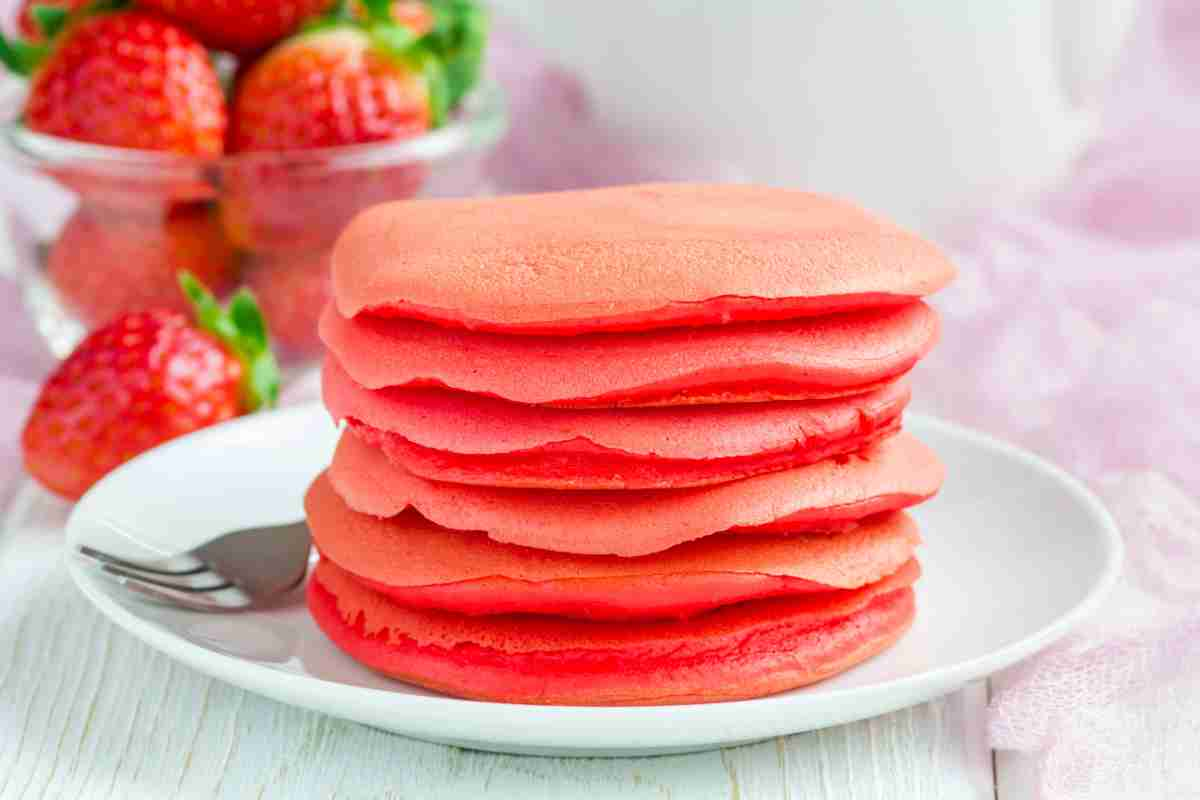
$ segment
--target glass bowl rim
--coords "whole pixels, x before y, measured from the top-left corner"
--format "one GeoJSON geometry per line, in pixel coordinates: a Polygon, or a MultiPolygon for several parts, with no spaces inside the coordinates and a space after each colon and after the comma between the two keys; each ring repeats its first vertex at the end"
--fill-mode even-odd
{"type": "Polygon", "coordinates": [[[358,169],[396,164],[438,161],[491,146],[504,134],[508,125],[506,98],[503,88],[494,80],[484,80],[467,95],[462,104],[443,126],[416,137],[360,144],[287,151],[259,151],[205,158],[95,144],[34,132],[23,125],[18,117],[0,123],[0,144],[6,157],[33,167],[85,163],[106,170],[161,171],[168,172],[221,169],[237,166],[319,163],[330,168],[358,169]]]}

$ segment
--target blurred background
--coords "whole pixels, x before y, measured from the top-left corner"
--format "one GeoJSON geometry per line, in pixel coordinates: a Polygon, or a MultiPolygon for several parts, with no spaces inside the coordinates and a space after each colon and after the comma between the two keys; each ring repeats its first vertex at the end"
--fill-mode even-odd
{"type": "Polygon", "coordinates": [[[549,0],[494,0],[501,19],[527,31],[531,42],[586,85],[591,111],[618,133],[691,158],[674,166],[681,178],[735,178],[840,194],[927,232],[974,203],[1015,198],[1060,176],[1098,126],[1098,99],[1133,20],[1136,0],[1030,0],[909,3],[868,0],[729,3],[710,0],[663,0],[650,12],[636,0],[571,4],[569,12],[549,0]]]}

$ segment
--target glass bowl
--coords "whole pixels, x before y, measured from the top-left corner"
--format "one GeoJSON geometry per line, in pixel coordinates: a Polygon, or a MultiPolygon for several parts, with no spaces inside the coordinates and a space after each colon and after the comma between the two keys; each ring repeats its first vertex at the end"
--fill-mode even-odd
{"type": "Polygon", "coordinates": [[[12,173],[1,184],[18,283],[35,324],[55,354],[64,357],[89,330],[126,311],[150,307],[184,308],[175,273],[188,268],[220,295],[246,284],[258,295],[282,361],[297,367],[320,354],[315,322],[329,294],[328,257],[333,242],[354,215],[373,204],[419,197],[459,197],[491,193],[484,170],[485,156],[507,128],[503,93],[495,83],[483,83],[471,93],[446,125],[422,136],[389,142],[279,153],[250,153],[209,160],[92,145],[31,132],[14,119],[22,98],[12,96],[6,104],[8,123],[0,127],[0,153],[12,173]]]}

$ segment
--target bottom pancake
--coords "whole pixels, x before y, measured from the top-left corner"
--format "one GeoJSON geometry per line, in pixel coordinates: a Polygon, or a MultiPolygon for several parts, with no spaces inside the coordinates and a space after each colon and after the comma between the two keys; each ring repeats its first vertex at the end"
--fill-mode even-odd
{"type": "Polygon", "coordinates": [[[685,621],[629,623],[586,622],[514,615],[480,618],[403,607],[361,585],[337,566],[322,560],[309,582],[308,605],[317,624],[340,649],[370,668],[408,682],[461,697],[499,702],[570,705],[652,705],[709,702],[759,697],[810,684],[846,670],[889,647],[909,628],[916,611],[912,585],[921,571],[914,560],[891,576],[859,589],[799,597],[762,600],[733,605],[685,621]]]}

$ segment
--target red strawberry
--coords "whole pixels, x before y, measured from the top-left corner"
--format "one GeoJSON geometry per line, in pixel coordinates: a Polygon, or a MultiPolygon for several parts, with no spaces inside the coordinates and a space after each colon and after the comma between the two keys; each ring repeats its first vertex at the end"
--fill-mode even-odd
{"type": "Polygon", "coordinates": [[[24,113],[25,125],[37,132],[108,146],[162,151],[195,156],[214,156],[222,154],[227,119],[222,88],[205,48],[184,30],[153,15],[132,11],[93,14],[69,20],[47,47],[0,39],[0,60],[15,71],[31,75],[32,80],[24,113]]]}
{"type": "Polygon", "coordinates": [[[409,62],[382,49],[367,31],[349,25],[306,33],[287,41],[268,53],[241,78],[233,104],[230,148],[232,152],[294,150],[355,144],[408,137],[428,131],[436,114],[431,106],[431,87],[418,62],[409,62]]]}
{"type": "Polygon", "coordinates": [[[273,338],[282,352],[301,357],[311,357],[322,352],[322,344],[317,333],[317,325],[320,314],[333,295],[329,269],[329,251],[253,259],[247,267],[244,278],[245,284],[255,295],[271,328],[273,338]]]}
{"type": "Polygon", "coordinates": [[[159,12],[175,20],[193,32],[203,42],[211,48],[245,54],[261,51],[294,32],[306,19],[325,12],[335,4],[335,0],[139,0],[139,5],[159,12]]]}
{"type": "Polygon", "coordinates": [[[199,327],[194,326],[183,313],[158,310],[130,313],[90,335],[60,366],[44,385],[23,431],[22,446],[27,470],[48,489],[74,500],[108,472],[144,451],[170,439],[274,403],[278,389],[278,371],[267,343],[265,326],[251,295],[238,294],[225,310],[188,275],[182,279],[195,304],[199,327]]]}
{"type": "Polygon", "coordinates": [[[189,307],[179,290],[176,275],[181,269],[192,272],[221,295],[233,288],[237,279],[237,256],[226,239],[214,208],[208,205],[177,206],[163,219],[110,213],[85,205],[75,212],[51,249],[47,261],[47,276],[61,300],[91,328],[108,322],[124,312],[160,308],[184,312],[189,307]]]}
{"type": "Polygon", "coordinates": [[[304,252],[325,249],[354,215],[371,204],[414,196],[424,181],[426,166],[420,162],[384,165],[362,161],[339,163],[322,148],[404,139],[421,134],[440,121],[445,110],[441,65],[410,32],[387,19],[364,24],[337,20],[281,43],[255,64],[239,80],[232,108],[230,151],[238,153],[288,153],[287,157],[244,157],[226,174],[222,213],[231,238],[237,245],[260,252],[304,252]]]}

